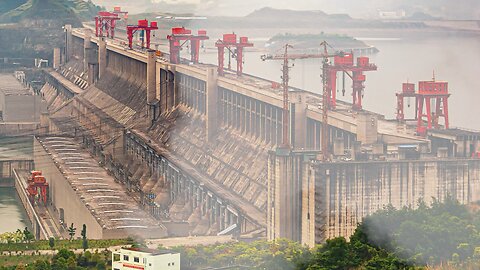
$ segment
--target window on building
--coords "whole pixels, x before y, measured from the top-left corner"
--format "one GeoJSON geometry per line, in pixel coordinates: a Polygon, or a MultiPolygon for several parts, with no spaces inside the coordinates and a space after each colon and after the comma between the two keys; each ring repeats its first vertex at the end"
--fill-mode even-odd
{"type": "Polygon", "coordinates": [[[123,258],[124,261],[129,261],[129,256],[128,255],[124,255],[123,258]]]}
{"type": "Polygon", "coordinates": [[[139,263],[140,259],[139,261],[139,257],[134,257],[134,262],[139,263]]]}
{"type": "Polygon", "coordinates": [[[176,265],[174,264],[176,263],[172,262],[172,266],[176,265]]]}
{"type": "Polygon", "coordinates": [[[114,254],[113,257],[113,261],[116,261],[114,262],[119,261],[120,261],[120,254],[114,254]]]}
{"type": "Polygon", "coordinates": [[[171,266],[171,263],[168,263],[168,266],[171,266]]]}

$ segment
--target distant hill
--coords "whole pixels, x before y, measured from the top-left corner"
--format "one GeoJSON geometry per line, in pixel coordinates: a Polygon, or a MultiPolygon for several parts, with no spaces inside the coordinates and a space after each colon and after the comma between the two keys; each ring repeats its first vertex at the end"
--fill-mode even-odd
{"type": "Polygon", "coordinates": [[[20,22],[26,20],[46,20],[58,22],[60,24],[69,23],[75,25],[80,25],[83,20],[91,20],[100,9],[101,8],[95,5],[90,1],[76,0],[6,0],[9,5],[4,6],[2,2],[3,13],[0,9],[0,22],[20,22]],[[11,7],[13,9],[6,10],[11,7]]]}
{"type": "Polygon", "coordinates": [[[378,52],[378,49],[372,47],[361,41],[349,36],[343,35],[323,33],[319,34],[289,34],[291,33],[279,34],[274,36],[268,40],[265,46],[272,52],[277,51],[283,48],[285,44],[289,44],[293,46],[292,51],[299,53],[319,53],[321,50],[320,42],[325,41],[333,48],[338,51],[353,51],[358,49],[371,48],[373,52],[378,52]]]}
{"type": "Polygon", "coordinates": [[[269,7],[264,7],[253,12],[246,16],[248,18],[267,18],[286,19],[284,18],[293,19],[300,19],[304,20],[309,19],[317,19],[323,17],[328,17],[328,15],[322,11],[317,10],[315,11],[299,11],[284,9],[277,9],[269,7]]]}

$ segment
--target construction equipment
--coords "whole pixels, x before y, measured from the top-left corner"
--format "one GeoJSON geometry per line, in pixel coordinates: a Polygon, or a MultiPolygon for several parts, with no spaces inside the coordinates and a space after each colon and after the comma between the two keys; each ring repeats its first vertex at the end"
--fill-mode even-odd
{"type": "Polygon", "coordinates": [[[127,25],[127,29],[128,45],[130,49],[133,49],[133,38],[134,34],[138,31],[140,31],[141,46],[142,50],[143,48],[150,49],[151,31],[158,30],[158,27],[157,22],[151,22],[149,26],[149,24],[148,20],[139,20],[137,25],[127,25]],[[146,43],[145,41],[146,38],[146,43]]]}
{"type": "Polygon", "coordinates": [[[28,186],[26,189],[28,194],[29,199],[32,204],[35,204],[35,202],[43,202],[45,206],[46,205],[48,201],[48,191],[49,185],[46,180],[41,171],[32,171],[31,174],[30,178],[27,180],[28,186]]]}
{"type": "Polygon", "coordinates": [[[180,64],[180,52],[183,46],[190,40],[191,58],[191,62],[195,64],[199,62],[199,58],[200,42],[209,39],[205,30],[198,30],[197,35],[193,35],[191,30],[186,29],[183,27],[179,27],[175,28],[172,28],[172,34],[167,36],[167,38],[170,42],[170,62],[174,64],[180,64]]]}
{"type": "Polygon", "coordinates": [[[449,129],[448,99],[450,95],[448,91],[448,82],[441,82],[435,81],[435,77],[434,75],[432,81],[419,81],[419,89],[417,95],[417,133],[422,136],[426,135],[427,129],[440,129],[439,120],[440,116],[444,118],[444,125],[445,129],[449,129]],[[432,113],[432,100],[435,104],[435,111],[432,113]],[[424,117],[427,117],[427,126],[424,126],[424,117]],[[426,112],[424,114],[424,104],[426,108],[426,112]]]}
{"type": "Polygon", "coordinates": [[[102,11],[98,13],[98,14],[95,18],[95,32],[97,37],[103,37],[105,32],[107,36],[113,39],[115,35],[115,31],[116,21],[120,20],[118,14],[110,12],[102,11]]]}
{"type": "Polygon", "coordinates": [[[239,77],[243,74],[243,66],[244,60],[243,56],[244,48],[248,47],[252,47],[255,45],[249,42],[247,37],[241,37],[237,41],[237,35],[233,33],[231,34],[224,34],[222,40],[218,40],[215,45],[218,49],[218,74],[223,77],[224,73],[225,49],[228,49],[229,57],[228,70],[231,70],[231,64],[230,59],[232,58],[236,59],[237,67],[236,72],[239,77]]]}
{"type": "Polygon", "coordinates": [[[123,11],[122,12],[121,7],[114,7],[114,9],[112,13],[116,14],[118,15],[120,19],[127,20],[128,18],[128,13],[127,11],[123,11]]]}
{"type": "Polygon", "coordinates": [[[344,57],[342,52],[331,54],[329,54],[327,49],[328,43],[324,41],[320,44],[323,48],[323,54],[288,54],[288,49],[294,47],[288,44],[284,45],[284,53],[276,55],[262,55],[261,58],[263,61],[270,60],[283,60],[283,73],[282,77],[283,95],[283,136],[282,147],[290,148],[289,135],[289,125],[288,121],[289,117],[289,95],[288,91],[289,83],[289,71],[290,69],[289,60],[319,58],[323,59],[323,72],[322,77],[323,87],[322,110],[323,115],[322,122],[322,135],[321,139],[322,143],[322,150],[323,160],[327,160],[329,155],[328,152],[328,115],[329,105],[331,98],[330,70],[329,58],[336,57],[344,57]]]}
{"type": "Polygon", "coordinates": [[[420,81],[418,92],[415,92],[415,84],[411,83],[403,83],[402,89],[402,93],[396,93],[397,99],[397,120],[401,122],[405,121],[404,104],[404,97],[415,97],[415,119],[417,122],[417,128],[416,130],[418,135],[425,136],[428,129],[440,129],[441,127],[439,121],[441,117],[444,118],[444,128],[449,129],[448,99],[450,96],[448,89],[448,82],[441,82],[435,81],[435,74],[431,81],[420,81]],[[434,106],[434,111],[432,111],[432,106],[434,106]],[[425,124],[425,117],[427,118],[425,124]]]}
{"type": "MultiPolygon", "coordinates": [[[[403,83],[402,88],[402,92],[400,93],[396,93],[397,99],[397,111],[396,116],[397,114],[397,120],[401,122],[405,121],[404,102],[404,98],[409,98],[416,97],[415,88],[415,84],[411,83],[403,83]]],[[[417,115],[417,111],[415,114],[415,119],[417,115]]]]}

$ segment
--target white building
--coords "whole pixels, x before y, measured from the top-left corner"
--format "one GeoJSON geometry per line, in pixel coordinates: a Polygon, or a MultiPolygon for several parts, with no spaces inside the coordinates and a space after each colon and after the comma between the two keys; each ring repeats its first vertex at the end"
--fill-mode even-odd
{"type": "Polygon", "coordinates": [[[405,10],[389,11],[383,11],[379,10],[378,13],[379,18],[382,19],[401,19],[406,17],[406,13],[405,10]]]}
{"type": "Polygon", "coordinates": [[[126,249],[122,248],[121,250],[112,253],[112,270],[129,270],[133,269],[142,270],[180,270],[180,253],[173,253],[166,251],[151,250],[147,249],[131,248],[126,249]]]}

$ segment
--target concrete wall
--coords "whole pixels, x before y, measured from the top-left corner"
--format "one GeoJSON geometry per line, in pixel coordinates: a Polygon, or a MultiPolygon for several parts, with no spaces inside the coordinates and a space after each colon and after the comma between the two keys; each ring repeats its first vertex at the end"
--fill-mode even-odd
{"type": "Polygon", "coordinates": [[[42,171],[50,186],[49,194],[54,207],[57,219],[60,219],[60,209],[64,209],[64,217],[65,223],[68,227],[72,222],[77,229],[75,237],[80,237],[81,227],[83,224],[87,224],[88,236],[91,239],[100,239],[104,238],[103,231],[99,224],[79,197],[72,188],[67,180],[53,161],[52,157],[48,154],[36,138],[34,144],[34,155],[35,169],[42,171]]]}
{"type": "Polygon", "coordinates": [[[267,228],[267,238],[270,240],[281,238],[285,238],[297,241],[301,241],[301,200],[302,194],[301,171],[303,155],[294,155],[291,151],[284,149],[278,149],[276,153],[272,152],[269,156],[268,169],[269,173],[268,184],[267,228]]]}
{"type": "Polygon", "coordinates": [[[420,199],[428,204],[432,202],[432,198],[442,200],[447,196],[451,196],[464,204],[480,200],[480,160],[431,160],[429,161],[406,161],[386,162],[313,164],[305,162],[306,172],[303,177],[303,198],[302,223],[303,233],[302,242],[306,244],[318,243],[330,238],[340,236],[348,237],[352,234],[362,218],[375,212],[390,204],[398,209],[407,206],[415,207],[420,199]]]}

